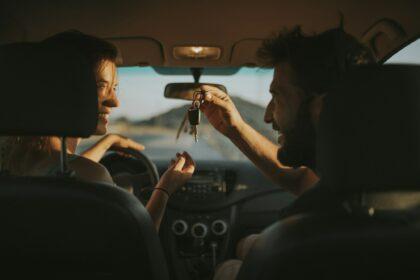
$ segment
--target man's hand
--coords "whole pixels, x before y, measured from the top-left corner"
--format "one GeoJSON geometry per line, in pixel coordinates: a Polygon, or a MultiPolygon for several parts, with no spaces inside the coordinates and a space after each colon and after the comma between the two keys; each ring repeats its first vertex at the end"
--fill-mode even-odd
{"type": "Polygon", "coordinates": [[[176,155],[176,159],[172,160],[168,168],[162,176],[159,181],[156,187],[163,188],[170,194],[174,193],[177,189],[185,184],[192,176],[194,172],[195,168],[195,164],[193,160],[190,155],[186,152],[181,154],[177,153],[176,155]]]}
{"type": "Polygon", "coordinates": [[[115,151],[121,155],[129,157],[130,155],[126,154],[125,149],[129,149],[137,151],[141,151],[145,149],[145,147],[138,143],[133,140],[118,134],[108,134],[102,138],[96,143],[91,147],[81,154],[81,156],[85,157],[93,161],[98,162],[101,160],[104,155],[108,150],[115,151]]]}
{"type": "Polygon", "coordinates": [[[226,93],[215,87],[206,85],[201,86],[201,88],[204,92],[204,103],[200,107],[200,108],[214,128],[215,128],[224,135],[230,138],[240,129],[244,122],[234,104],[230,98],[226,93]]]}
{"type": "Polygon", "coordinates": [[[207,117],[210,123],[219,131],[226,136],[266,175],[276,183],[293,193],[299,195],[311,187],[317,182],[318,178],[313,171],[305,167],[295,169],[285,166],[278,160],[277,155],[279,147],[251,127],[243,120],[235,106],[228,95],[219,89],[211,86],[205,85],[200,88],[205,92],[204,101],[200,108],[207,117]]]}

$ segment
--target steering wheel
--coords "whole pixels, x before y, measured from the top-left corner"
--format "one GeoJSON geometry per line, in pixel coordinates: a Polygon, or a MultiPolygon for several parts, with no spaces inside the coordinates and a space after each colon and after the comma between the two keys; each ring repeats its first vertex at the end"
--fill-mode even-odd
{"type": "Polygon", "coordinates": [[[100,163],[104,165],[110,173],[115,183],[119,186],[123,188],[132,190],[133,194],[144,203],[149,199],[154,186],[156,185],[159,180],[159,174],[154,163],[142,152],[129,149],[124,149],[123,152],[132,156],[133,157],[126,157],[114,152],[108,154],[101,159],[100,163]]]}

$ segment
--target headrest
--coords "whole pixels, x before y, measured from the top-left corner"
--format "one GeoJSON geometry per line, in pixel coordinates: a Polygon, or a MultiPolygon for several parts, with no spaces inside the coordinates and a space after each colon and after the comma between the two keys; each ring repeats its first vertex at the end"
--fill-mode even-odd
{"type": "Polygon", "coordinates": [[[85,57],[73,49],[62,47],[49,47],[40,43],[16,43],[0,47],[0,73],[2,108],[0,112],[0,135],[46,135],[81,137],[88,137],[95,131],[97,120],[97,101],[96,84],[94,74],[85,57]]]}
{"type": "Polygon", "coordinates": [[[340,191],[357,189],[364,190],[376,188],[415,187],[420,188],[420,66],[396,65],[386,65],[384,66],[366,66],[354,69],[347,75],[339,86],[325,97],[323,108],[321,113],[317,145],[317,167],[324,183],[340,191]]]}

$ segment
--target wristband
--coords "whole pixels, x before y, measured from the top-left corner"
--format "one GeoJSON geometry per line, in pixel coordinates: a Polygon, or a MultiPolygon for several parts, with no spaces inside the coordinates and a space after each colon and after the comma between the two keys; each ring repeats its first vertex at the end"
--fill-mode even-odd
{"type": "Polygon", "coordinates": [[[168,197],[169,199],[170,195],[169,193],[166,189],[159,187],[155,187],[154,190],[160,190],[165,193],[168,197]]]}

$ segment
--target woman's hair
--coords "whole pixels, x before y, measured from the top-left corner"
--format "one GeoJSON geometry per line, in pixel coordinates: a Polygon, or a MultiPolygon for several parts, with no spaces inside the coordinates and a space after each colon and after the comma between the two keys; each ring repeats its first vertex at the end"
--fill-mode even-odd
{"type": "Polygon", "coordinates": [[[41,42],[41,46],[42,45],[49,48],[59,48],[64,47],[77,49],[80,53],[86,57],[93,70],[97,70],[101,63],[101,62],[107,60],[115,63],[117,62],[118,52],[116,47],[111,43],[99,38],[89,35],[80,32],[75,30],[69,30],[49,37],[41,42]]]}
{"type": "MultiPolygon", "coordinates": [[[[73,48],[85,56],[91,68],[95,73],[99,72],[103,61],[117,62],[118,52],[114,45],[102,39],[73,30],[69,30],[52,36],[38,43],[42,47],[55,49],[66,48],[73,48]]],[[[2,169],[8,171],[12,174],[21,175],[26,174],[25,170],[27,165],[24,161],[24,157],[33,156],[30,158],[35,158],[41,154],[51,154],[51,137],[45,136],[10,136],[2,144],[2,153],[0,156],[0,165],[2,169]]]]}

